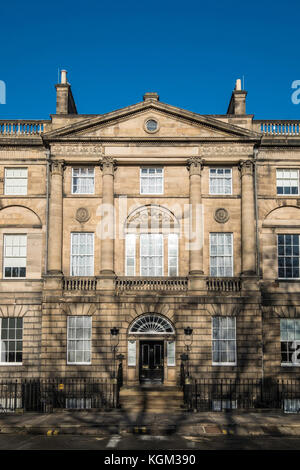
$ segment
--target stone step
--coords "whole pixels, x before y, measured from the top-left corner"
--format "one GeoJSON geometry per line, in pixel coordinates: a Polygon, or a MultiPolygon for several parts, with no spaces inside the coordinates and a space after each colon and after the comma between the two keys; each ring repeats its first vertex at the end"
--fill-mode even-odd
{"type": "Polygon", "coordinates": [[[174,413],[182,411],[183,401],[183,395],[182,390],[177,387],[171,387],[149,386],[145,387],[137,386],[132,387],[123,387],[120,391],[120,404],[123,409],[129,412],[165,413],[174,413]]]}

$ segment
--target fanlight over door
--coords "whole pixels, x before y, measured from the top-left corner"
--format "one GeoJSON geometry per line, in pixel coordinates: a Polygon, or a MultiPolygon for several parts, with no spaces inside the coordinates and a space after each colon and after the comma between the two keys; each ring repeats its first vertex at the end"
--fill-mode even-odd
{"type": "Polygon", "coordinates": [[[155,315],[147,314],[137,319],[132,325],[129,333],[134,334],[174,334],[175,332],[173,327],[169,321],[159,315],[155,315]]]}

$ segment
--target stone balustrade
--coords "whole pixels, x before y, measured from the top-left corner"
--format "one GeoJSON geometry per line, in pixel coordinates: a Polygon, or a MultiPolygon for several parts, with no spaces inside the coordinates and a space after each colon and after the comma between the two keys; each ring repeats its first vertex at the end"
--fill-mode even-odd
{"type": "Polygon", "coordinates": [[[270,121],[264,120],[257,121],[253,120],[253,130],[260,133],[264,135],[283,136],[300,136],[300,121],[292,120],[274,120],[270,121]]]}
{"type": "Polygon", "coordinates": [[[210,277],[206,279],[206,286],[208,291],[227,292],[238,292],[240,291],[242,286],[241,279],[232,277],[228,278],[222,277],[214,278],[216,277],[210,277]]]}
{"type": "MultiPolygon", "coordinates": [[[[173,292],[188,291],[188,277],[129,277],[125,276],[123,277],[117,277],[115,281],[115,288],[118,293],[129,291],[171,291],[173,292]]],[[[222,292],[237,292],[241,291],[242,287],[241,279],[232,277],[228,278],[218,277],[219,278],[209,277],[206,280],[206,285],[207,291],[222,292]]],[[[63,287],[64,291],[96,291],[97,287],[97,277],[64,277],[63,282],[63,287]]]]}
{"type": "Polygon", "coordinates": [[[44,133],[47,125],[51,121],[39,121],[31,120],[33,121],[21,120],[0,120],[0,137],[4,136],[7,137],[19,137],[38,136],[44,133]]]}
{"type": "Polygon", "coordinates": [[[116,288],[117,292],[130,291],[170,291],[186,291],[188,287],[188,279],[185,277],[158,277],[154,278],[142,277],[118,277],[116,280],[116,288]]]}
{"type": "Polygon", "coordinates": [[[95,291],[97,286],[97,278],[95,277],[64,277],[63,282],[63,289],[66,291],[95,291]]]}

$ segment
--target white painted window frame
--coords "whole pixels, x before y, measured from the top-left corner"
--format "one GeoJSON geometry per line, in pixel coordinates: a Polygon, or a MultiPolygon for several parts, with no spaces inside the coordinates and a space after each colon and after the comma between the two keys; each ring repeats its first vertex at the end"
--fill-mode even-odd
{"type": "MultiPolygon", "coordinates": [[[[92,316],[80,315],[69,315],[67,318],[67,365],[91,365],[92,363],[92,316]],[[76,342],[77,338],[71,338],[69,337],[70,331],[69,331],[71,328],[69,324],[71,318],[74,318],[79,319],[77,318],[89,319],[90,323],[91,324],[87,327],[84,326],[83,329],[90,329],[90,338],[88,339],[82,339],[82,341],[89,341],[90,345],[90,349],[88,350],[84,350],[84,352],[87,351],[90,353],[90,361],[78,361],[72,362],[74,361],[69,361],[69,352],[71,351],[75,351],[75,357],[77,349],[71,350],[69,348],[69,341],[73,341],[76,342]]],[[[76,331],[77,327],[77,325],[75,329],[76,331]]]]}
{"type": "Polygon", "coordinates": [[[215,366],[237,366],[237,345],[236,324],[236,317],[234,317],[215,315],[211,320],[211,334],[212,354],[212,365],[215,366]],[[213,319],[215,318],[233,318],[234,320],[235,339],[234,340],[230,339],[221,339],[224,341],[234,341],[235,349],[234,351],[235,355],[235,361],[233,362],[215,362],[213,359],[214,348],[213,350],[214,341],[220,341],[222,340],[215,339],[213,335],[213,319]]]}
{"type": "MultiPolygon", "coordinates": [[[[288,320],[292,321],[294,322],[294,326],[293,331],[295,332],[296,329],[295,326],[297,320],[300,324],[300,319],[298,318],[281,318],[280,321],[280,356],[281,354],[281,343],[284,342],[284,343],[291,342],[295,342],[295,341],[299,342],[299,346],[300,344],[300,339],[298,340],[295,339],[291,340],[283,340],[281,339],[282,329],[282,322],[288,320]]],[[[300,359],[299,362],[282,362],[281,357],[280,358],[280,362],[282,367],[299,367],[300,365],[300,359]]],[[[300,355],[300,351],[298,348],[297,351],[299,351],[299,357],[300,355]]]]}
{"type": "MultiPolygon", "coordinates": [[[[276,171],[276,194],[281,197],[294,197],[298,195],[299,195],[299,169],[295,168],[277,168],[276,171]],[[292,181],[296,181],[297,179],[297,193],[291,194],[282,194],[278,193],[278,181],[280,180],[289,181],[289,183],[292,181]],[[293,178],[283,177],[278,176],[279,171],[280,172],[285,172],[284,171],[289,172],[293,171],[297,172],[297,178],[293,178]]],[[[290,183],[289,186],[287,185],[283,185],[282,187],[291,187],[290,183]]]]}
{"type": "Polygon", "coordinates": [[[92,232],[71,232],[71,236],[70,263],[70,276],[75,277],[85,277],[94,276],[94,250],[95,252],[94,243],[94,233],[92,232]],[[79,274],[74,275],[72,274],[73,266],[73,257],[78,256],[80,255],[73,254],[73,247],[74,243],[73,240],[73,236],[78,234],[81,235],[85,234],[89,234],[92,235],[93,246],[92,253],[93,254],[88,254],[82,255],[87,257],[89,257],[88,256],[92,258],[92,273],[87,275],[83,275],[79,274]]]}
{"type": "Polygon", "coordinates": [[[137,341],[135,340],[128,340],[127,346],[128,350],[128,366],[131,367],[136,367],[137,361],[137,341]]]}
{"type": "Polygon", "coordinates": [[[157,166],[159,167],[146,167],[144,166],[140,168],[140,195],[163,195],[164,193],[164,168],[157,166]],[[154,178],[152,179],[161,178],[162,180],[162,191],[160,192],[156,191],[142,192],[142,181],[145,176],[142,176],[142,170],[146,170],[145,169],[149,171],[151,169],[157,170],[158,169],[162,171],[160,178],[157,174],[153,175],[150,176],[148,172],[147,177],[148,178],[154,178]]]}
{"type": "MultiPolygon", "coordinates": [[[[212,195],[223,195],[227,196],[232,195],[233,191],[232,172],[232,168],[222,167],[211,167],[213,168],[209,168],[209,194],[212,195]],[[223,175],[219,175],[215,174],[216,175],[211,175],[211,170],[222,170],[224,171],[230,169],[230,193],[222,192],[213,192],[212,189],[212,178],[224,180],[229,178],[225,176],[225,171],[223,175]]],[[[223,185],[225,189],[225,182],[223,185]]]]}
{"type": "Polygon", "coordinates": [[[172,234],[168,234],[168,276],[178,276],[178,267],[179,249],[178,244],[179,246],[178,239],[178,234],[174,233],[170,233],[172,234]],[[176,239],[176,257],[170,255],[170,250],[171,240],[172,238],[176,239]],[[170,271],[173,267],[170,266],[170,258],[176,258],[176,274],[170,274],[170,271]]]}
{"type": "Polygon", "coordinates": [[[164,276],[164,235],[160,233],[159,234],[151,233],[142,233],[144,234],[140,234],[140,276],[143,276],[142,271],[142,237],[146,236],[149,237],[154,237],[152,236],[159,237],[157,236],[161,237],[162,243],[162,274],[160,275],[155,274],[153,275],[149,275],[148,273],[147,277],[160,277],[164,276]]]}
{"type": "MultiPolygon", "coordinates": [[[[28,168],[20,167],[6,167],[5,170],[4,175],[5,173],[4,180],[4,194],[6,195],[15,196],[20,195],[22,196],[27,195],[28,191],[28,168]],[[22,192],[9,192],[7,187],[8,185],[7,184],[9,180],[15,180],[16,182],[19,180],[26,180],[26,186],[22,187],[25,190],[22,192]],[[21,170],[25,172],[25,176],[16,176],[12,177],[8,176],[8,172],[12,170],[21,170]]],[[[21,187],[16,184],[17,185],[11,186],[17,188],[21,187]]]]}
{"type": "Polygon", "coordinates": [[[136,235],[134,234],[126,234],[125,241],[125,275],[128,276],[136,276],[136,235]],[[133,270],[133,274],[130,274],[128,271],[128,263],[127,265],[128,258],[133,258],[134,260],[133,270]],[[129,239],[132,239],[133,241],[134,254],[133,256],[129,255],[131,256],[128,255],[129,243],[129,239]]]}
{"type": "Polygon", "coordinates": [[[72,171],[71,188],[71,194],[76,195],[84,195],[95,194],[95,168],[90,166],[85,166],[83,167],[80,166],[76,167],[72,167],[72,171]],[[80,179],[93,179],[93,190],[90,192],[81,192],[83,191],[78,192],[74,192],[74,190],[73,179],[76,177],[80,179]],[[74,170],[79,170],[79,173],[82,169],[86,169],[93,170],[93,175],[82,175],[74,176],[74,170]]]}
{"type": "Polygon", "coordinates": [[[173,340],[167,340],[167,366],[170,367],[175,367],[176,365],[176,346],[175,339],[171,339],[173,340]],[[173,357],[173,361],[170,360],[169,354],[170,348],[170,344],[174,345],[172,346],[174,354],[173,357]]]}
{"type": "MultiPolygon", "coordinates": [[[[210,271],[210,276],[213,277],[221,277],[219,278],[225,277],[223,278],[230,277],[234,277],[234,237],[232,232],[211,232],[209,235],[209,251],[210,271]],[[216,236],[223,235],[231,235],[231,255],[215,255],[211,253],[212,241],[212,236],[214,235],[218,235],[216,236]],[[224,258],[226,256],[227,258],[231,257],[231,275],[224,275],[216,274],[216,275],[211,273],[212,267],[211,261],[212,257],[216,257],[216,258],[220,257],[224,258]]],[[[219,268],[219,266],[216,267],[219,268]]]]}
{"type": "MultiPolygon", "coordinates": [[[[13,280],[18,279],[26,279],[27,275],[27,234],[22,234],[16,233],[18,234],[4,234],[3,241],[3,278],[5,279],[9,279],[13,280]],[[19,256],[7,256],[6,253],[6,247],[7,249],[6,240],[11,237],[25,237],[26,242],[25,251],[25,255],[19,256]],[[5,268],[8,267],[14,267],[12,266],[6,266],[6,260],[11,259],[10,258],[21,259],[25,260],[25,271],[25,276],[12,277],[10,276],[5,276],[5,268]]],[[[12,245],[13,248],[20,247],[20,244],[15,246],[12,245]]],[[[14,266],[17,267],[24,267],[24,266],[14,266]]]]}
{"type": "MultiPolygon", "coordinates": [[[[24,355],[23,346],[24,327],[24,323],[23,318],[21,318],[22,322],[22,335],[21,339],[12,339],[8,338],[8,341],[21,341],[22,343],[22,351],[21,349],[22,357],[22,361],[16,362],[18,361],[8,362],[10,361],[4,362],[1,361],[2,355],[2,350],[3,344],[1,343],[7,340],[1,340],[2,334],[2,322],[3,318],[0,318],[0,365],[3,366],[19,366],[23,364],[23,353],[24,355]]],[[[18,318],[16,317],[11,317],[14,318],[18,318]]],[[[10,318],[9,316],[8,319],[10,318]]]]}
{"type": "MultiPolygon", "coordinates": [[[[285,235],[283,236],[290,235],[298,235],[299,239],[299,252],[300,250],[300,234],[298,233],[277,233],[277,271],[278,279],[287,280],[294,280],[292,281],[299,280],[300,278],[300,277],[279,277],[279,256],[282,257],[282,255],[279,255],[279,246],[278,239],[280,235],[285,235]]],[[[299,254],[299,274],[300,272],[300,252],[299,254]]],[[[287,257],[285,256],[284,256],[285,258],[287,257]]]]}

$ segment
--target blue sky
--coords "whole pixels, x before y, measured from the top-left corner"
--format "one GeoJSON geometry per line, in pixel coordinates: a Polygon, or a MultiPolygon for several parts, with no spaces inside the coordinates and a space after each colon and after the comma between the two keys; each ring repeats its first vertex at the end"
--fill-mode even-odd
{"type": "Polygon", "coordinates": [[[150,0],[146,2],[133,0],[108,2],[87,0],[79,3],[64,0],[48,2],[34,1],[1,2],[0,46],[0,80],[5,81],[7,90],[5,105],[0,104],[0,118],[46,119],[55,112],[55,86],[59,68],[66,68],[79,114],[102,114],[141,101],[145,91],[158,91],[161,101],[202,114],[225,114],[236,78],[244,78],[247,95],[247,112],[259,119],[300,119],[300,104],[296,105],[291,102],[291,83],[300,78],[299,39],[300,5],[290,0],[266,2],[254,0],[250,2],[241,1],[150,0]]]}

